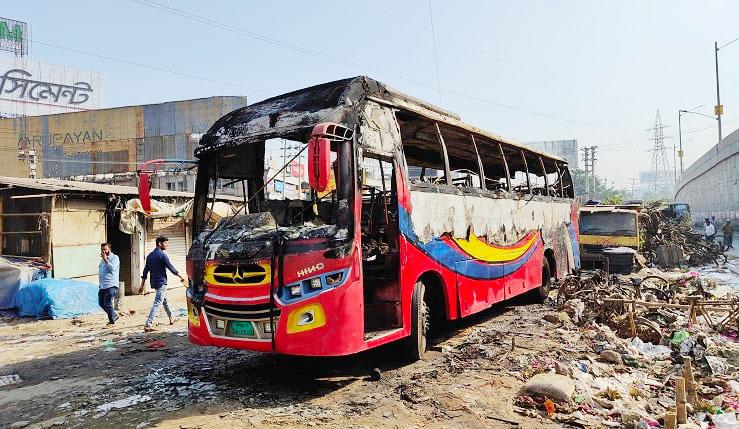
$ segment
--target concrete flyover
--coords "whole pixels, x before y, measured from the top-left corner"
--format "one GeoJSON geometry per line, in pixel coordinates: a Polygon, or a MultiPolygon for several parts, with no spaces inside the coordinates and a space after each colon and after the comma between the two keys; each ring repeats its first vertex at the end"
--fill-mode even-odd
{"type": "Polygon", "coordinates": [[[693,218],[696,222],[708,217],[714,216],[718,219],[733,219],[734,224],[739,223],[739,130],[735,130],[721,141],[718,145],[711,148],[684,172],[676,185],[675,200],[688,203],[690,205],[693,218]]]}

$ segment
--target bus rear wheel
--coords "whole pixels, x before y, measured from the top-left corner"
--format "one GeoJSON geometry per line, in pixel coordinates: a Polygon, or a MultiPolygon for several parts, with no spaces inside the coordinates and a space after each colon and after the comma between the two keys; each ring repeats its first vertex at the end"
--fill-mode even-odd
{"type": "Polygon", "coordinates": [[[405,358],[410,361],[415,361],[420,360],[427,348],[427,339],[429,324],[428,306],[425,300],[425,285],[419,280],[414,286],[411,305],[411,333],[404,341],[402,348],[402,353],[405,358]]]}
{"type": "Polygon", "coordinates": [[[545,256],[543,261],[542,270],[542,281],[541,285],[537,290],[536,298],[538,302],[544,302],[547,298],[549,294],[551,287],[551,272],[548,260],[545,256]]]}

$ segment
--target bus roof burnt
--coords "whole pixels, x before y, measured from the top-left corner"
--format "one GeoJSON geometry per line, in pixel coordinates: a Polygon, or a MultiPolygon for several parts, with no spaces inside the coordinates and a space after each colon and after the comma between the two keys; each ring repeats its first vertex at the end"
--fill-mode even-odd
{"type": "Polygon", "coordinates": [[[458,115],[418,99],[402,93],[380,82],[365,76],[359,76],[318,85],[283,94],[236,110],[219,119],[202,138],[195,152],[195,156],[200,157],[223,148],[273,138],[285,138],[303,141],[307,140],[314,125],[324,122],[330,122],[340,124],[353,128],[367,101],[375,102],[411,116],[415,116],[469,133],[473,134],[485,140],[524,149],[528,152],[542,155],[552,160],[567,163],[564,159],[553,155],[523,146],[502,137],[463,122],[458,115]]]}

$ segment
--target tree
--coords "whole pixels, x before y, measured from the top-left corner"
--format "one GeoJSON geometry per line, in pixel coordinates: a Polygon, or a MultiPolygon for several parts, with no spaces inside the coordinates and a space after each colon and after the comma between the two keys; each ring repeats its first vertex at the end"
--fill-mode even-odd
{"type": "MultiPolygon", "coordinates": [[[[596,175],[594,191],[591,190],[591,199],[600,199],[605,204],[621,204],[624,199],[624,195],[627,195],[627,190],[621,189],[611,188],[607,186],[607,182],[596,175]]],[[[575,195],[582,198],[584,201],[588,199],[587,189],[592,187],[592,176],[587,176],[588,185],[586,182],[585,171],[578,169],[573,169],[571,172],[575,190],[575,195]]]]}

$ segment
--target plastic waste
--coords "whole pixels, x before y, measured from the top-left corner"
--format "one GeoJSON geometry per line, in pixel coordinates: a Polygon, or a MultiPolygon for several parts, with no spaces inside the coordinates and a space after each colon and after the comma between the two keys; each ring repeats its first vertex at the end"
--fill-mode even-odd
{"type": "Polygon", "coordinates": [[[556,407],[554,403],[551,399],[547,399],[544,403],[544,407],[547,413],[547,415],[551,417],[556,411],[556,407]]]}
{"type": "Polygon", "coordinates": [[[689,337],[690,335],[687,331],[683,330],[679,330],[674,332],[671,339],[671,343],[676,346],[680,345],[683,341],[689,337]]]}
{"type": "Polygon", "coordinates": [[[655,345],[650,342],[645,343],[638,337],[634,337],[632,340],[632,345],[638,350],[640,354],[657,359],[665,359],[670,357],[671,351],[669,347],[661,345],[655,345]]]}
{"type": "Polygon", "coordinates": [[[109,339],[107,339],[102,345],[102,351],[106,352],[110,352],[118,350],[114,347],[114,343],[113,340],[109,339]]]}
{"type": "Polygon", "coordinates": [[[725,413],[723,414],[719,414],[712,416],[712,420],[716,429],[735,429],[739,428],[739,424],[737,421],[736,414],[732,413],[725,413]]]}

